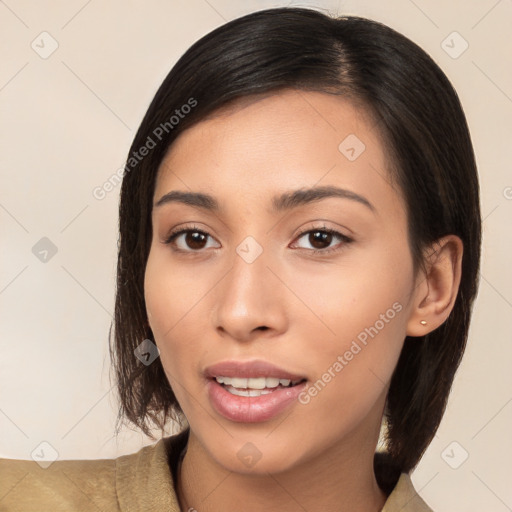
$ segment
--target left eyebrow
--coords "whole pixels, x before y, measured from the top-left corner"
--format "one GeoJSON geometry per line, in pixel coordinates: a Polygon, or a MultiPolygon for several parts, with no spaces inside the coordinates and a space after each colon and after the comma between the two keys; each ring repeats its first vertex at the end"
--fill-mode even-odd
{"type": "MultiPolygon", "coordinates": [[[[332,186],[323,186],[306,189],[300,189],[292,191],[288,191],[272,198],[272,211],[277,213],[295,208],[324,199],[333,197],[351,200],[359,203],[365,206],[375,213],[376,210],[370,201],[363,196],[349,190],[332,186]]],[[[171,191],[160,198],[153,206],[157,207],[174,202],[180,202],[187,205],[211,211],[220,211],[219,201],[214,197],[208,194],[195,192],[171,191]]]]}
{"type": "Polygon", "coordinates": [[[364,205],[375,213],[376,209],[370,201],[363,196],[349,190],[333,186],[324,186],[305,189],[300,189],[293,191],[286,192],[278,196],[273,198],[272,203],[273,211],[280,212],[324,199],[334,197],[352,200],[364,205]]]}

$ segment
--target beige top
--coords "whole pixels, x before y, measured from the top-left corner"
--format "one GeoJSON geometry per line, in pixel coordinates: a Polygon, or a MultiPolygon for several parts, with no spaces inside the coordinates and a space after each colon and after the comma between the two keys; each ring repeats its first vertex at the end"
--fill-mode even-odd
{"type": "MultiPolygon", "coordinates": [[[[180,512],[172,476],[187,438],[181,435],[163,438],[151,445],[141,448],[138,452],[113,459],[56,461],[44,470],[36,461],[0,459],[0,512],[90,512],[94,511],[111,512],[180,512]]],[[[402,473],[381,512],[433,512],[415,491],[408,474],[402,473]]]]}

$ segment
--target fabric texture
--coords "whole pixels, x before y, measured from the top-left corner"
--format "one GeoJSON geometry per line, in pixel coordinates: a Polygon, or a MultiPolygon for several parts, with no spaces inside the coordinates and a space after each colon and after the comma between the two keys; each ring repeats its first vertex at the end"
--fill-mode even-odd
{"type": "MultiPolygon", "coordinates": [[[[154,444],[143,447],[138,452],[113,459],[55,461],[44,470],[36,461],[0,459],[0,512],[89,512],[98,510],[104,512],[180,512],[174,485],[178,463],[187,444],[188,434],[187,430],[177,435],[163,438],[154,444]]],[[[401,473],[381,512],[433,512],[415,491],[409,475],[401,473]]]]}

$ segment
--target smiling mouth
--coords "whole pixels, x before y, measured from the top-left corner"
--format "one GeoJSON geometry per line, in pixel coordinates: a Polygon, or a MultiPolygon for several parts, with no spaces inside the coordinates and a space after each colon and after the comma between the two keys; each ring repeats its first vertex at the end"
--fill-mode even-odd
{"type": "Polygon", "coordinates": [[[270,394],[280,389],[292,388],[306,381],[306,379],[299,379],[295,380],[285,379],[280,379],[276,377],[253,377],[249,378],[237,377],[217,376],[212,379],[222,386],[225,390],[233,395],[247,397],[258,397],[264,395],[270,394]]]}

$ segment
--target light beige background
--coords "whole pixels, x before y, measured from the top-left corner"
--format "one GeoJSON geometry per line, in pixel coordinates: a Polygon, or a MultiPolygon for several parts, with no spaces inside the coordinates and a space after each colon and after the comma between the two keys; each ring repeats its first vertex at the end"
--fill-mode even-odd
{"type": "Polygon", "coordinates": [[[414,40],[434,58],[455,85],[467,114],[479,166],[484,227],[484,251],[480,285],[467,352],[457,378],[441,428],[412,478],[419,492],[437,512],[512,510],[509,461],[512,457],[512,388],[511,357],[512,279],[510,270],[512,199],[512,176],[510,162],[512,115],[511,32],[512,4],[510,0],[453,1],[399,0],[298,2],[213,0],[164,1],[88,0],[33,2],[22,0],[0,1],[1,66],[0,71],[0,221],[1,231],[0,274],[1,355],[0,364],[0,456],[28,459],[44,440],[57,450],[59,458],[108,458],[135,451],[151,441],[137,433],[126,430],[118,438],[112,437],[116,406],[110,383],[107,335],[113,309],[119,186],[100,201],[92,197],[93,188],[102,185],[123,163],[136,129],[154,93],[178,57],[197,39],[226,21],[255,10],[282,5],[317,6],[332,13],[356,14],[380,20],[414,40]],[[59,251],[44,264],[33,254],[32,247],[43,237],[49,238],[59,251]],[[51,38],[39,35],[46,30],[59,46],[46,60],[36,53],[51,50],[51,38]],[[452,56],[463,48],[464,40],[470,47],[456,59],[452,56]]]}

